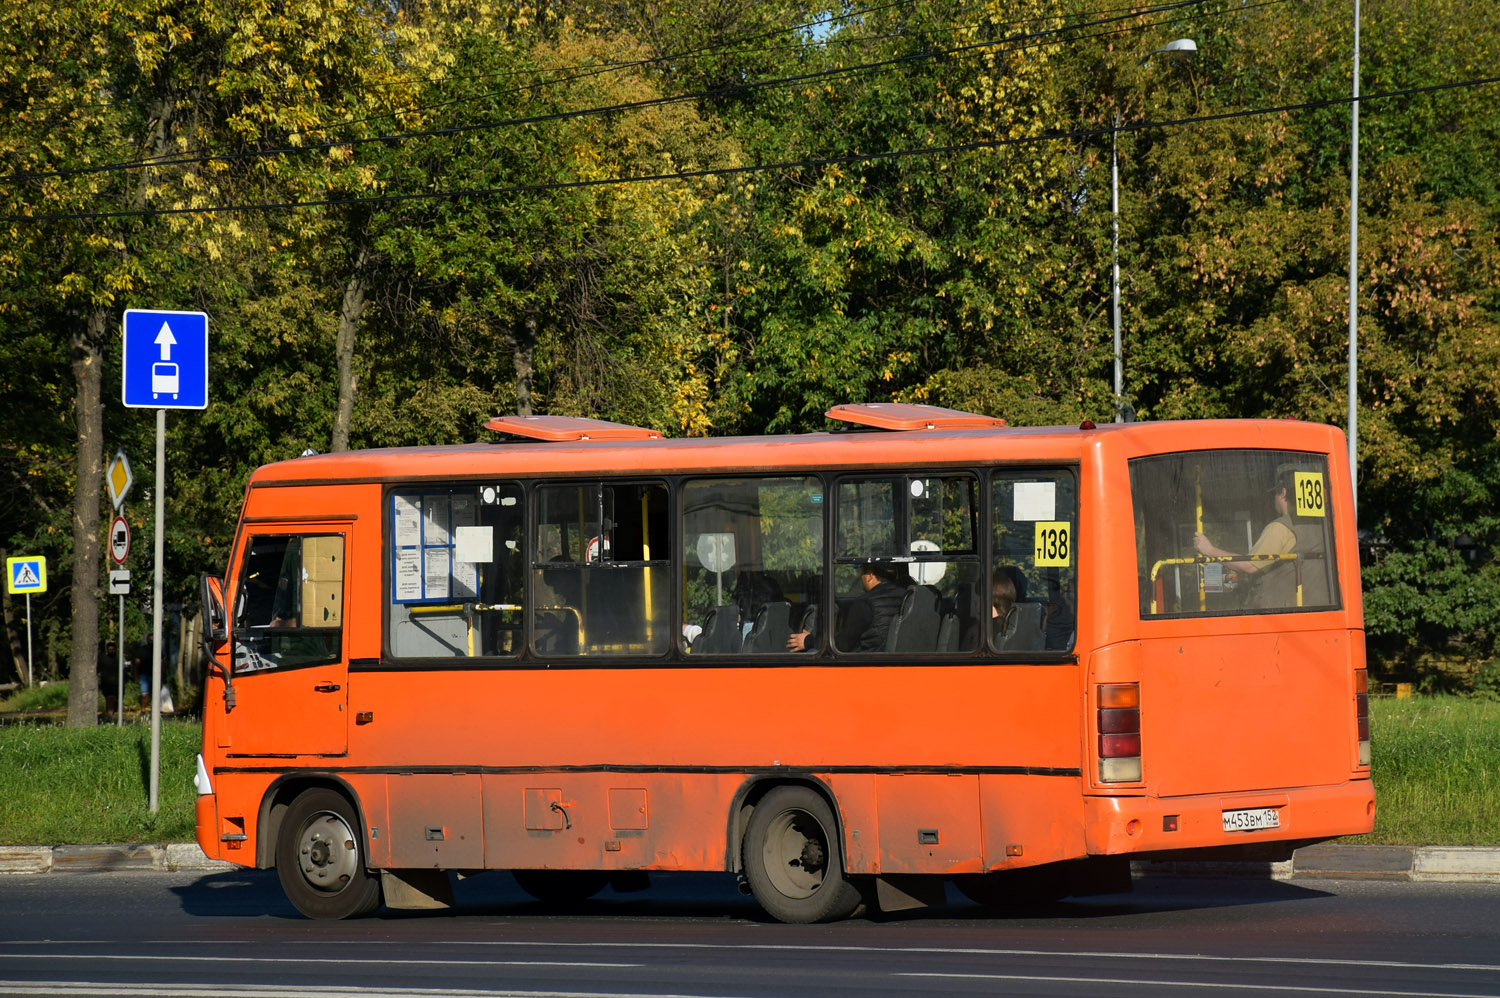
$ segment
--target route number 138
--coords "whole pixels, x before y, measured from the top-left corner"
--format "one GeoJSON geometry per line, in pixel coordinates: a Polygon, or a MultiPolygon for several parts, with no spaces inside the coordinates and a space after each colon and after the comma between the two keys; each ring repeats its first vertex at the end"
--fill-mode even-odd
{"type": "Polygon", "coordinates": [[[1295,512],[1299,516],[1326,517],[1326,493],[1324,477],[1320,472],[1298,472],[1294,474],[1295,512]]]}
{"type": "Polygon", "coordinates": [[[1071,542],[1070,523],[1066,521],[1039,521],[1035,524],[1034,547],[1034,565],[1038,567],[1068,567],[1071,563],[1071,542]]]}

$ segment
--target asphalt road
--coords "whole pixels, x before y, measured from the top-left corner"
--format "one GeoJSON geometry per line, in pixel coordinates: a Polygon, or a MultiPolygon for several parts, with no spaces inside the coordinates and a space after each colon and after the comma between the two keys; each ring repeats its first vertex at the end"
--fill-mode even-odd
{"type": "Polygon", "coordinates": [[[459,907],[438,913],[385,912],[371,919],[332,923],[303,920],[283,899],[273,873],[134,873],[17,875],[0,878],[0,995],[91,996],[130,995],[378,998],[382,996],[702,996],[706,997],[923,995],[1154,996],[1500,996],[1500,886],[1379,881],[1139,880],[1134,894],[1062,903],[1021,915],[998,916],[956,898],[943,907],[822,926],[787,926],[771,922],[724,877],[693,875],[659,878],[648,893],[602,897],[564,911],[528,901],[504,874],[488,874],[458,884],[459,907]]]}

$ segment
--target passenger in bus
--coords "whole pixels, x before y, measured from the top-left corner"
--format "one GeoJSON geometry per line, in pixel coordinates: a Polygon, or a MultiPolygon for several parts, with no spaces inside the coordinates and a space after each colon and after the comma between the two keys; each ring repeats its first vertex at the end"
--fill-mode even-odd
{"type": "MultiPolygon", "coordinates": [[[[1248,553],[1248,560],[1232,560],[1226,563],[1227,568],[1239,574],[1245,591],[1244,606],[1252,608],[1288,607],[1296,605],[1297,571],[1293,560],[1268,557],[1297,553],[1299,533],[1291,511],[1291,473],[1284,473],[1278,477],[1268,493],[1276,515],[1263,529],[1248,553]]],[[[1236,554],[1213,544],[1202,532],[1194,533],[1193,543],[1198,552],[1206,556],[1220,558],[1238,558],[1236,554]]]]}
{"type": "MultiPolygon", "coordinates": [[[[891,623],[900,608],[906,589],[889,566],[868,560],[859,565],[859,584],[862,590],[843,613],[835,634],[835,648],[843,652],[883,651],[891,623]]],[[[788,650],[798,652],[809,650],[810,632],[800,631],[790,635],[787,641],[788,650]]]]}
{"type": "Polygon", "coordinates": [[[1015,606],[1017,595],[1015,583],[1009,575],[1003,572],[997,572],[992,581],[992,593],[991,632],[992,638],[997,647],[1002,644],[1003,637],[1015,616],[1015,606]]]}
{"type": "Polygon", "coordinates": [[[1061,579],[1056,569],[1049,569],[1047,578],[1048,592],[1044,648],[1067,650],[1072,647],[1076,631],[1076,615],[1068,592],[1064,590],[1061,579]]]}

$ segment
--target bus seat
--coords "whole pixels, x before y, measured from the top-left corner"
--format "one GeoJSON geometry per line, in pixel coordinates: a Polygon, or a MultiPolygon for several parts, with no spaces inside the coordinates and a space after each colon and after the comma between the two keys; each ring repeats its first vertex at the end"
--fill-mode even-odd
{"type": "Polygon", "coordinates": [[[941,615],[938,633],[936,650],[943,652],[951,652],[957,650],[958,638],[958,619],[956,613],[948,612],[941,615]]]}
{"type": "Polygon", "coordinates": [[[742,640],[742,633],[736,604],[727,604],[710,609],[705,618],[702,632],[693,643],[692,648],[693,653],[720,654],[732,654],[740,651],[742,640]]]}
{"type": "Polygon", "coordinates": [[[816,651],[819,640],[819,605],[815,602],[805,606],[800,620],[797,626],[798,631],[807,633],[808,637],[804,647],[804,651],[816,651]]]}
{"type": "Polygon", "coordinates": [[[934,587],[927,584],[910,587],[904,597],[901,608],[892,622],[887,637],[886,650],[901,652],[930,652],[937,649],[941,619],[939,610],[940,592],[934,587]]]}
{"type": "Polygon", "coordinates": [[[790,604],[786,602],[771,602],[763,605],[757,613],[754,624],[744,640],[744,651],[754,654],[784,653],[787,649],[787,642],[790,636],[790,604]]]}
{"type": "Polygon", "coordinates": [[[956,585],[953,597],[943,600],[944,625],[951,630],[951,635],[945,640],[940,636],[940,650],[951,651],[974,651],[978,644],[978,626],[981,616],[976,587],[973,582],[961,582],[956,585]]]}
{"type": "Polygon", "coordinates": [[[1023,651],[1040,650],[1044,647],[1046,604],[1031,602],[1017,602],[1006,619],[1006,627],[996,638],[997,649],[1007,651],[1023,651]]]}

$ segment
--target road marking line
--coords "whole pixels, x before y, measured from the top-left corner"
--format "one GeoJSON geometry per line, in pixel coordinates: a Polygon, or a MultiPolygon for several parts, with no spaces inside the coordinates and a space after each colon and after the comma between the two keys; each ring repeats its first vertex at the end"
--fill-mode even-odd
{"type": "MultiPolygon", "coordinates": [[[[1500,972],[1500,964],[1446,963],[1265,956],[1233,956],[1195,954],[938,947],[881,947],[846,945],[821,946],[774,944],[653,943],[534,941],[508,940],[448,940],[435,944],[455,947],[534,948],[580,948],[646,950],[699,950],[804,953],[878,953],[884,955],[914,955],[1032,957],[1201,962],[1209,963],[1375,967],[1392,969],[1500,972]]],[[[0,940],[0,949],[23,945],[57,947],[82,944],[97,949],[105,940],[0,940]]],[[[222,946],[250,943],[254,940],[215,939],[211,940],[160,940],[128,945],[185,946],[189,945],[222,946]]],[[[118,959],[162,959],[205,960],[252,959],[227,957],[149,957],[125,954],[118,959]]],[[[640,963],[558,963],[557,966],[642,967],[640,963]]],[[[338,946],[387,946],[386,942],[375,940],[344,940],[338,946]]],[[[323,940],[285,940],[282,946],[314,945],[325,948],[331,944],[323,940]]],[[[407,961],[412,963],[449,964],[453,961],[407,961]]],[[[304,958],[274,958],[280,962],[296,962],[304,958]]],[[[86,954],[90,958],[106,958],[108,954],[86,954]]],[[[500,965],[514,965],[515,961],[496,961],[500,965]]],[[[19,956],[6,951],[5,956],[19,956]]],[[[303,962],[325,962],[320,959],[303,962]]]]}
{"type": "MultiPolygon", "coordinates": [[[[846,953],[915,954],[919,956],[1052,956],[1126,960],[1200,960],[1211,963],[1308,963],[1315,966],[1386,966],[1397,969],[1458,969],[1462,971],[1500,971],[1500,963],[1413,963],[1406,960],[1344,960],[1313,956],[1216,956],[1210,953],[1103,953],[1097,950],[996,950],[980,947],[939,947],[935,945],[904,945],[900,947],[885,945],[787,945],[770,942],[746,942],[740,945],[721,942],[527,942],[522,939],[447,939],[443,945],[491,945],[500,946],[626,948],[630,950],[767,950],[779,953],[846,953]]],[[[350,939],[355,944],[379,944],[372,939],[350,939]]],[[[303,945],[302,938],[289,945],[303,945]]]]}
{"type": "MultiPolygon", "coordinates": [[[[164,962],[282,964],[346,964],[394,966],[455,966],[456,961],[433,959],[371,959],[367,957],[349,958],[330,957],[320,958],[225,956],[200,956],[85,953],[71,954],[55,953],[5,953],[8,959],[46,959],[55,960],[164,962]]],[[[481,960],[466,960],[457,965],[478,967],[491,966],[631,969],[642,967],[638,963],[568,961],[481,960]]]]}
{"type": "Polygon", "coordinates": [[[123,984],[87,982],[38,981],[34,982],[0,981],[0,995],[31,996],[38,998],[90,998],[94,996],[164,996],[175,998],[315,998],[319,996],[354,996],[358,998],[411,998],[415,996],[431,996],[435,998],[724,998],[717,996],[640,992],[621,993],[611,992],[494,990],[404,988],[398,991],[352,986],[312,987],[304,985],[296,987],[269,985],[216,985],[149,983],[123,984]]]}
{"type": "Polygon", "coordinates": [[[1332,986],[1284,985],[1224,982],[1220,981],[1183,981],[1113,978],[1072,977],[1033,975],[934,973],[909,972],[892,974],[898,977],[980,980],[1044,982],[1048,983],[1132,985],[1146,987],[1169,987],[1222,989],[1371,996],[1383,998],[1492,998],[1487,994],[1381,990],[1350,988],[1332,986]]]}

